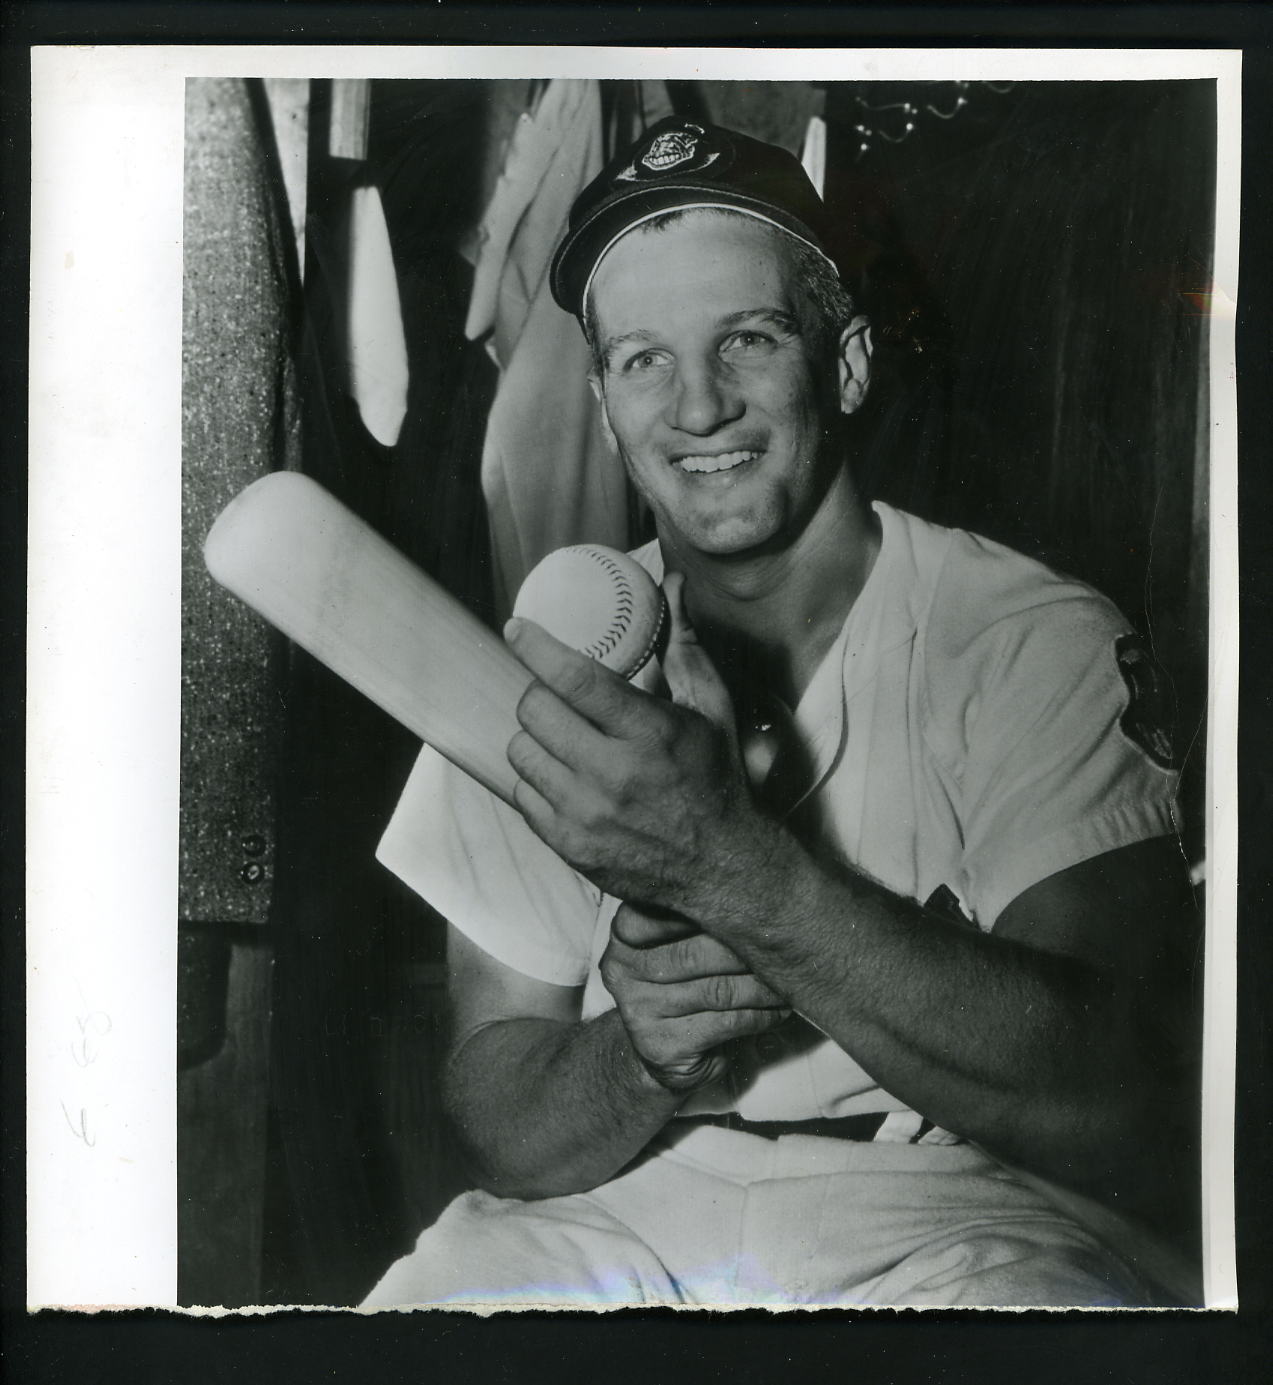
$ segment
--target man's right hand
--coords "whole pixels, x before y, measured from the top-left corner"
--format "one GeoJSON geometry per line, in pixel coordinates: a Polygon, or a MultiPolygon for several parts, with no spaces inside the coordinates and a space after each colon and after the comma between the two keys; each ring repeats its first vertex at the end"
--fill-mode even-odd
{"type": "Polygon", "coordinates": [[[754,976],[729,947],[675,919],[660,919],[625,904],[620,907],[612,923],[611,937],[600,965],[602,980],[614,998],[635,1053],[655,1081],[672,1092],[689,1092],[716,1080],[725,1073],[729,1061],[721,1046],[729,1041],[767,1031],[781,1024],[792,1012],[783,998],[754,976]]]}

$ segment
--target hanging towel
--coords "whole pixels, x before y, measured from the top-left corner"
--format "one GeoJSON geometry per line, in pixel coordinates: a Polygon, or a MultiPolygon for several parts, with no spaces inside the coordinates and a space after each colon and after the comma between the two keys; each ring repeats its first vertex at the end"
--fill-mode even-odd
{"type": "Polygon", "coordinates": [[[820,196],[824,195],[827,129],[825,120],[820,115],[814,115],[809,118],[801,154],[801,162],[804,170],[820,196]]]}
{"type": "Polygon", "coordinates": [[[374,185],[355,188],[351,204],[349,301],[347,351],[351,391],[368,432],[383,445],[391,448],[398,440],[407,409],[408,367],[401,303],[389,235],[379,190],[374,185]]]}
{"type": "Polygon", "coordinates": [[[507,616],[525,573],[551,549],[584,540],[628,547],[628,494],[622,464],[606,445],[587,380],[590,358],[577,323],[553,303],[546,273],[575,197],[603,166],[604,150],[600,86],[595,80],[553,79],[533,110],[519,119],[480,230],[478,257],[466,333],[471,339],[483,338],[502,375],[488,421],[482,461],[482,482],[491,532],[496,615],[507,616]]]}

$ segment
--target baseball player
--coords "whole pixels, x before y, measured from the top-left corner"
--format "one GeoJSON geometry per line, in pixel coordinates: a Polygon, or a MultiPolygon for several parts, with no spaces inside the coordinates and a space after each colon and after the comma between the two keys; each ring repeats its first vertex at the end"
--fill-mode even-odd
{"type": "Polygon", "coordinates": [[[676,1304],[1101,1305],[1165,1302],[1192,1290],[1161,1233],[1173,1208],[1189,1220],[1198,1101],[1192,972],[1197,938],[1173,819],[1176,778],[1156,702],[1153,668],[1122,615],[1091,589],[987,540],[866,501],[854,483],[855,417],[870,389],[871,331],[829,259],[825,209],[794,157],[741,135],[673,117],[614,160],[579,198],[553,266],[554,295],[585,331],[594,363],[591,382],[607,433],[653,516],[658,538],[635,555],[667,589],[673,625],[660,670],[666,696],[634,687],[522,620],[505,637],[533,675],[507,755],[520,778],[514,812],[425,749],[381,847],[381,858],[448,918],[454,1026],[444,1092],[476,1182],[388,1273],[367,1304],[676,1304]]]}

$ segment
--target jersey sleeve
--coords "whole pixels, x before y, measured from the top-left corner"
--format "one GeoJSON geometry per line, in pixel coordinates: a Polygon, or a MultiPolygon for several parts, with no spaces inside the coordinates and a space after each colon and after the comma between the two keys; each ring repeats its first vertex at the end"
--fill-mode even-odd
{"type": "Polygon", "coordinates": [[[524,975],[560,986],[582,986],[587,974],[594,930],[602,900],[602,894],[534,835],[519,814],[427,746],[423,748],[377,851],[377,858],[481,949],[524,975]]]}
{"type": "Polygon", "coordinates": [[[961,668],[946,672],[956,683],[972,669],[976,680],[955,702],[962,707],[962,764],[958,775],[963,841],[963,888],[982,928],[990,928],[1005,906],[1032,884],[1080,862],[1138,841],[1174,833],[1177,776],[1171,764],[1160,676],[1121,615],[1100,596],[1076,585],[1054,589],[1050,599],[1009,615],[987,630],[961,668]]]}

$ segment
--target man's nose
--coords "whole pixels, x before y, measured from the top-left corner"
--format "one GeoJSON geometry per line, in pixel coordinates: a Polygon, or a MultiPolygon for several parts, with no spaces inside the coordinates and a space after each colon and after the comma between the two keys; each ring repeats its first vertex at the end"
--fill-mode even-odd
{"type": "Polygon", "coordinates": [[[742,398],[724,365],[714,360],[703,362],[682,362],[677,376],[672,421],[680,431],[701,436],[708,435],[740,416],[745,409],[742,398]]]}

